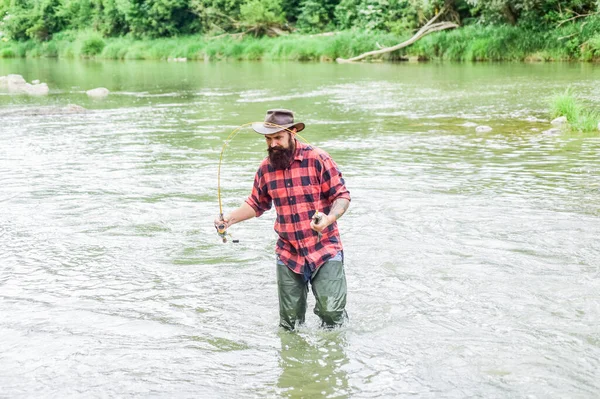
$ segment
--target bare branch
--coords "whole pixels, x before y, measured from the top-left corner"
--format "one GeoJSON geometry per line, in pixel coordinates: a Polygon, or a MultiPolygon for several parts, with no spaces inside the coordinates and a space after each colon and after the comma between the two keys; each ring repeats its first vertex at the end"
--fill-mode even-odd
{"type": "Polygon", "coordinates": [[[557,24],[557,27],[559,27],[565,23],[572,21],[577,19],[600,14],[600,10],[599,12],[584,14],[578,14],[575,16],[562,21],[557,24]]]}
{"type": "Polygon", "coordinates": [[[347,59],[339,58],[335,60],[339,63],[348,63],[358,61],[368,57],[382,54],[392,52],[410,45],[430,33],[434,32],[458,27],[457,24],[449,22],[442,22],[434,24],[427,24],[422,28],[412,37],[406,41],[391,47],[384,48],[364,53],[358,56],[347,59]]]}
{"type": "Polygon", "coordinates": [[[449,3],[446,3],[442,9],[422,27],[409,39],[401,43],[391,47],[381,48],[377,42],[377,46],[381,49],[364,53],[358,56],[347,59],[339,58],[335,61],[339,63],[348,63],[358,61],[368,57],[388,53],[409,46],[427,34],[442,30],[455,28],[459,26],[451,22],[440,22],[434,23],[437,19],[448,11],[449,3]]]}

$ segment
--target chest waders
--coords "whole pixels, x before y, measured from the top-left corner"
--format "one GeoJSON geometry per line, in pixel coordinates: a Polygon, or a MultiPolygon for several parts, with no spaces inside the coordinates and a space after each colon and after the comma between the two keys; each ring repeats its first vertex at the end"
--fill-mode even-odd
{"type": "MultiPolygon", "coordinates": [[[[349,319],[345,310],[347,293],[347,284],[342,260],[329,260],[314,272],[310,279],[310,284],[316,301],[314,309],[314,313],[320,318],[322,327],[331,328],[343,325],[349,319]]],[[[298,326],[304,323],[307,304],[307,298],[309,283],[303,275],[295,273],[278,260],[276,264],[279,302],[280,326],[288,330],[293,330],[298,326]]]]}

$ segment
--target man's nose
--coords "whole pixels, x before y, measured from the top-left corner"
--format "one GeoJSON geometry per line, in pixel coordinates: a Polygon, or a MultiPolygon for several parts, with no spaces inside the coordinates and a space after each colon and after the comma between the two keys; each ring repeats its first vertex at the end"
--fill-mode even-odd
{"type": "Polygon", "coordinates": [[[279,144],[277,142],[273,141],[270,143],[270,147],[275,147],[279,144]]]}

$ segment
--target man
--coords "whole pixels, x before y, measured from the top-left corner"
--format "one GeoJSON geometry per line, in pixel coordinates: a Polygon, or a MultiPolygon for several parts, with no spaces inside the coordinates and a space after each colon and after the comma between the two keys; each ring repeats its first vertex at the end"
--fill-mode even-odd
{"type": "Polygon", "coordinates": [[[319,316],[324,327],[341,326],[348,318],[345,310],[347,289],[343,261],[343,250],[336,222],[346,211],[350,202],[350,196],[341,174],[332,158],[324,151],[298,141],[294,135],[306,126],[301,122],[295,123],[293,111],[282,109],[267,110],[265,122],[252,124],[254,131],[265,136],[269,155],[261,163],[255,177],[252,193],[243,204],[221,220],[217,218],[214,225],[225,229],[237,223],[261,215],[274,204],[277,215],[274,228],[279,236],[276,247],[280,326],[291,331],[304,322],[307,304],[308,283],[310,282],[316,301],[314,312],[319,316]]]}

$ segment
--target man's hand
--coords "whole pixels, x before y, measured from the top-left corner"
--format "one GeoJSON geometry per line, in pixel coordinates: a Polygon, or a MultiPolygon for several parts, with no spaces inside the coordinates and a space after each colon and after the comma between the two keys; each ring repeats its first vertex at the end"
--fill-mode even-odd
{"type": "Polygon", "coordinates": [[[236,209],[229,214],[225,216],[220,215],[215,218],[214,223],[215,227],[220,235],[225,239],[224,235],[226,230],[233,225],[242,221],[252,218],[256,216],[255,210],[246,203],[243,203],[240,207],[236,209]]]}
{"type": "Polygon", "coordinates": [[[311,228],[321,235],[322,231],[326,229],[329,225],[335,221],[334,216],[326,215],[317,211],[316,211],[312,218],[310,225],[311,228]]]}
{"type": "Polygon", "coordinates": [[[310,225],[311,228],[319,233],[319,235],[330,225],[339,219],[345,212],[349,206],[349,200],[341,198],[334,201],[330,213],[326,215],[322,213],[319,213],[317,209],[312,218],[310,225]]]}
{"type": "Polygon", "coordinates": [[[229,219],[226,217],[217,216],[219,217],[215,218],[214,223],[215,227],[219,232],[227,230],[227,227],[228,229],[230,225],[229,223],[229,219]]]}

